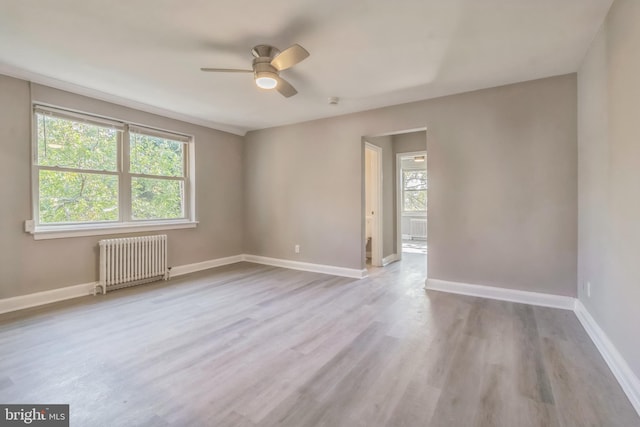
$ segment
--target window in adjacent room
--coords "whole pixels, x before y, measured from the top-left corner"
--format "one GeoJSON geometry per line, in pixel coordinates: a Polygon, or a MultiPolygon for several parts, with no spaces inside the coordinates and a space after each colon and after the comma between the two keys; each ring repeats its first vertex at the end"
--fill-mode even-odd
{"type": "Polygon", "coordinates": [[[427,206],[427,171],[423,169],[419,170],[403,169],[402,174],[403,212],[426,212],[427,206]]]}

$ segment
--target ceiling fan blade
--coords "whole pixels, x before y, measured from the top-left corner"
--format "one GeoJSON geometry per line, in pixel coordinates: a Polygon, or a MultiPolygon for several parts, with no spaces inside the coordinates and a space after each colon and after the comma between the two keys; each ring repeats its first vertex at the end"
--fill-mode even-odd
{"type": "Polygon", "coordinates": [[[276,89],[279,93],[288,98],[297,94],[297,91],[290,83],[278,76],[277,79],[277,84],[276,89]]]}
{"type": "Polygon", "coordinates": [[[253,73],[253,70],[237,69],[214,68],[213,68],[201,68],[201,71],[208,72],[226,72],[245,73],[253,73]]]}
{"type": "Polygon", "coordinates": [[[271,65],[280,71],[287,69],[307,58],[310,55],[308,51],[298,44],[295,44],[290,47],[286,49],[279,54],[271,61],[271,65]]]}

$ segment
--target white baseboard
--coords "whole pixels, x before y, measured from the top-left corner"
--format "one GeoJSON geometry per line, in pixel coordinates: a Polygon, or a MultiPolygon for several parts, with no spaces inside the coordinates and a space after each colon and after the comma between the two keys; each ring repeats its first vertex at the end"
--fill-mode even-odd
{"type": "Polygon", "coordinates": [[[290,260],[281,259],[245,254],[243,257],[244,261],[261,264],[297,270],[315,272],[339,276],[360,279],[367,277],[367,269],[356,269],[326,265],[309,263],[290,260]]]}
{"type": "Polygon", "coordinates": [[[397,261],[400,259],[398,255],[394,253],[382,259],[382,265],[383,267],[388,265],[389,264],[397,261]]]}
{"type": "MultiPolygon", "coordinates": [[[[71,286],[40,292],[8,298],[0,299],[0,314],[43,305],[65,300],[89,295],[93,295],[97,281],[83,284],[71,286]]],[[[174,277],[189,273],[234,263],[243,261],[243,255],[237,255],[235,256],[217,259],[191,264],[173,267],[171,271],[170,277],[174,277]]]]}
{"type": "Polygon", "coordinates": [[[83,284],[55,289],[51,290],[3,299],[0,299],[0,314],[19,310],[38,306],[60,301],[88,295],[93,295],[94,289],[97,282],[92,282],[83,284]]]}
{"type": "Polygon", "coordinates": [[[223,258],[215,259],[187,265],[172,267],[170,277],[174,277],[190,273],[240,262],[245,261],[259,264],[268,265],[298,270],[323,273],[333,275],[360,279],[367,276],[367,269],[362,270],[326,265],[309,263],[290,260],[273,258],[247,254],[242,254],[223,258]]]}
{"type": "MultiPolygon", "coordinates": [[[[170,273],[171,278],[190,273],[244,261],[306,271],[316,272],[359,279],[367,277],[367,269],[362,270],[294,261],[242,254],[223,258],[214,259],[196,263],[172,267],[170,273]]],[[[0,314],[38,306],[83,296],[93,295],[97,282],[88,283],[2,299],[0,299],[0,314]]]]}
{"type": "Polygon", "coordinates": [[[575,298],[563,296],[502,288],[480,285],[475,285],[436,279],[427,279],[425,289],[492,299],[548,307],[570,310],[574,310],[575,302],[575,298]]]}
{"type": "Polygon", "coordinates": [[[575,313],[583,327],[596,346],[627,396],[638,414],[640,415],[640,379],[636,376],[622,356],[579,299],[575,301],[575,313]]]}
{"type": "Polygon", "coordinates": [[[171,269],[170,274],[170,278],[176,277],[182,275],[213,268],[236,263],[244,260],[244,255],[236,255],[229,257],[214,259],[196,263],[173,267],[171,269]]]}

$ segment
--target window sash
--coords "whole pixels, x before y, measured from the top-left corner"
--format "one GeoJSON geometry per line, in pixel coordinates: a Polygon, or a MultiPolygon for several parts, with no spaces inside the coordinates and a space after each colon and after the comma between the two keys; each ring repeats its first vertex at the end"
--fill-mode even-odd
{"type": "Polygon", "coordinates": [[[129,155],[127,164],[125,169],[131,176],[142,175],[152,177],[159,177],[182,178],[187,177],[188,171],[188,151],[189,143],[173,138],[177,136],[160,131],[156,134],[139,132],[137,127],[129,127],[128,138],[128,153],[129,155]],[[146,174],[132,171],[130,154],[131,154],[131,134],[136,134],[166,139],[174,142],[178,142],[182,144],[182,175],[164,175],[146,174]]]}
{"type": "MultiPolygon", "coordinates": [[[[104,171],[115,172],[119,170],[120,152],[122,144],[123,132],[121,129],[115,128],[117,132],[115,144],[116,148],[115,169],[107,169],[85,168],[69,166],[49,165],[44,164],[43,160],[40,156],[40,142],[44,142],[46,148],[49,142],[48,140],[40,141],[39,117],[44,115],[40,112],[35,110],[34,117],[34,137],[35,139],[34,144],[33,161],[36,166],[41,167],[52,167],[90,171],[104,171]]],[[[65,120],[74,123],[87,124],[93,126],[101,127],[109,129],[114,129],[109,126],[104,126],[98,123],[87,121],[85,121],[56,114],[57,115],[50,115],[55,118],[65,120]]],[[[46,130],[42,131],[46,134],[46,130]]],[[[57,148],[52,148],[50,149],[54,150],[57,148]]]]}
{"type": "Polygon", "coordinates": [[[407,201],[406,196],[407,193],[425,193],[426,196],[427,190],[425,189],[422,190],[407,190],[403,191],[403,195],[402,204],[403,212],[408,212],[412,213],[421,212],[426,212],[427,207],[425,203],[425,209],[408,209],[406,202],[407,201]]]}
{"type": "MultiPolygon", "coordinates": [[[[403,182],[403,188],[408,191],[415,190],[427,190],[428,184],[426,175],[426,171],[423,169],[405,169],[402,174],[403,182]],[[424,188],[413,188],[415,187],[408,188],[408,181],[414,180],[419,181],[422,179],[413,176],[417,173],[419,175],[424,174],[424,188]]],[[[421,185],[423,184],[418,184],[421,185]]]]}
{"type": "Polygon", "coordinates": [[[188,208],[186,192],[188,191],[187,185],[187,181],[181,178],[148,176],[142,175],[137,176],[131,176],[129,187],[131,196],[131,201],[129,213],[130,217],[129,221],[137,223],[139,222],[162,221],[183,220],[189,217],[187,210],[188,208]],[[169,181],[181,183],[181,192],[180,209],[182,216],[178,217],[150,218],[135,218],[133,213],[134,207],[133,180],[135,178],[163,181],[169,181]]]}
{"type": "MultiPolygon", "coordinates": [[[[83,183],[81,188],[81,192],[76,194],[64,192],[52,194],[47,192],[46,188],[38,186],[38,223],[48,226],[54,226],[61,225],[68,226],[74,224],[94,224],[117,223],[120,217],[120,210],[118,205],[119,181],[119,176],[115,174],[87,173],[83,171],[63,171],[55,169],[45,169],[43,168],[38,171],[38,180],[43,172],[52,172],[60,178],[60,175],[68,175],[73,174],[78,176],[66,179],[72,182],[83,176],[89,178],[85,181],[83,177],[83,183]],[[84,191],[89,193],[77,198],[76,202],[82,203],[91,200],[91,204],[88,210],[75,211],[73,204],[70,205],[70,210],[63,209],[62,216],[77,216],[78,212],[80,217],[92,216],[93,220],[51,220],[58,215],[57,209],[64,207],[70,201],[69,196],[81,196],[84,191]],[[114,192],[108,193],[99,192],[97,196],[94,189],[93,194],[99,200],[103,201],[102,207],[114,207],[118,215],[114,217],[110,214],[103,215],[108,211],[100,211],[95,199],[87,199],[87,197],[92,195],[92,186],[108,186],[114,192]],[[56,210],[45,212],[39,211],[43,204],[43,200],[56,210]],[[49,221],[42,221],[41,214],[45,214],[42,216],[49,216],[49,221]],[[99,178],[110,177],[112,182],[109,184],[110,178],[104,181],[99,178]],[[62,205],[59,204],[62,198],[62,205]],[[44,195],[44,199],[39,197],[44,195]],[[108,204],[104,205],[106,200],[108,204]],[[40,194],[44,191],[45,194],[40,194]]],[[[69,187],[69,181],[67,181],[67,187],[69,187]]]]}

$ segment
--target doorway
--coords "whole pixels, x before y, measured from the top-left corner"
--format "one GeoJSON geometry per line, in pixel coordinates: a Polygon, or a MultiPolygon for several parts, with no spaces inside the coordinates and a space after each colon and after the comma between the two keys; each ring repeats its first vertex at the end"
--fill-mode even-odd
{"type": "Polygon", "coordinates": [[[395,268],[415,270],[419,276],[426,275],[427,266],[426,247],[427,230],[426,192],[427,135],[426,128],[379,135],[362,137],[362,226],[362,250],[363,267],[374,268],[395,265],[395,268]],[[409,229],[412,217],[414,230],[409,229]]]}
{"type": "Polygon", "coordinates": [[[397,215],[398,245],[397,250],[401,257],[406,254],[418,254],[427,255],[427,198],[428,194],[427,167],[427,155],[426,151],[397,153],[396,157],[397,183],[397,215]]]}

